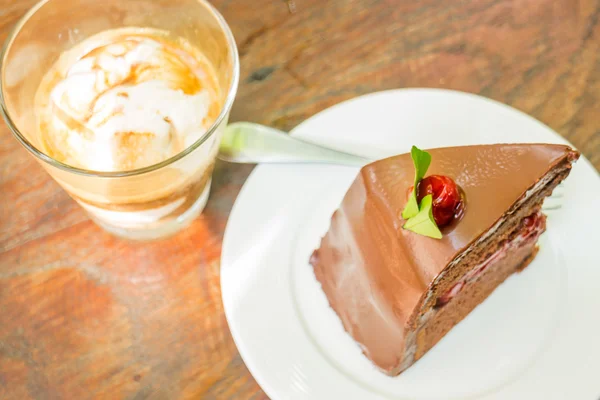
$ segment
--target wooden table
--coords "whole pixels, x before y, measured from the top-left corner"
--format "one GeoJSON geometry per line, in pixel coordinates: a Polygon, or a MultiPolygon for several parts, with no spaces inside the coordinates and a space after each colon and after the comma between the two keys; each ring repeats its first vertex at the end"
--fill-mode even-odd
{"type": "MultiPolygon", "coordinates": [[[[150,244],[131,244],[114,238],[99,229],[2,126],[0,139],[0,399],[266,399],[244,365],[231,338],[223,312],[219,284],[219,260],[223,233],[232,204],[251,167],[217,164],[212,195],[205,213],[188,230],[166,241],[150,244]]],[[[317,112],[343,100],[374,91],[403,87],[442,87],[478,93],[513,106],[540,119],[575,144],[598,169],[600,165],[600,0],[295,0],[219,0],[214,2],[232,26],[240,51],[242,67],[240,90],[231,119],[255,121],[288,129],[317,112]]],[[[4,40],[9,29],[34,1],[0,0],[0,31],[4,40]]]]}

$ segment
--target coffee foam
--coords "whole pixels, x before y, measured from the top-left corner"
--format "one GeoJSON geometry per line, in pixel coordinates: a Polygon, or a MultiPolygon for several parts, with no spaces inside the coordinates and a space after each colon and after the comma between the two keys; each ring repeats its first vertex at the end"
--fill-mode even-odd
{"type": "Polygon", "coordinates": [[[108,30],[100,37],[90,38],[63,55],[42,84],[38,93],[39,100],[37,109],[43,137],[42,143],[50,155],[70,165],[96,171],[124,171],[156,164],[182,151],[200,138],[207,130],[218,112],[216,85],[212,76],[201,61],[201,55],[150,36],[124,34],[108,30]]]}

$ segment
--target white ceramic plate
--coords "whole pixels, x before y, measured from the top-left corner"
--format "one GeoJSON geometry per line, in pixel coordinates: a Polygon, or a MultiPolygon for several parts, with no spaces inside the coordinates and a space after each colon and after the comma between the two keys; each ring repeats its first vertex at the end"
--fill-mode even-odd
{"type": "MultiPolygon", "coordinates": [[[[538,257],[523,273],[512,276],[415,365],[398,377],[390,378],[376,370],[345,331],[326,299],[307,261],[328,227],[330,217],[358,172],[356,168],[326,165],[258,165],[241,191],[230,216],[223,243],[221,281],[225,311],[233,337],[246,364],[262,388],[273,399],[369,400],[374,399],[595,399],[600,398],[600,240],[600,179],[593,167],[582,156],[566,182],[563,208],[550,214],[538,257]]],[[[444,90],[412,89],[377,93],[347,101],[318,114],[293,130],[295,136],[375,158],[407,152],[413,144],[423,148],[503,142],[566,142],[542,123],[509,107],[478,96],[444,90]]]]}

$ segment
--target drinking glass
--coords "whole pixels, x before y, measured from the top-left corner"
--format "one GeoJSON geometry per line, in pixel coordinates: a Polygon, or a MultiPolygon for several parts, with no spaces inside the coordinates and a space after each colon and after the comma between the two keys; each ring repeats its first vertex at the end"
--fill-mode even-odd
{"type": "Polygon", "coordinates": [[[43,0],[36,5],[18,22],[6,41],[1,56],[1,105],[4,119],[16,138],[40,163],[46,170],[88,213],[95,222],[106,230],[118,236],[138,240],[155,239],[173,234],[191,223],[202,211],[208,199],[213,169],[222,131],[225,127],[236,92],[239,78],[239,64],[237,50],[233,36],[226,22],[213,6],[202,0],[43,0]],[[77,168],[59,161],[44,152],[40,142],[41,134],[34,110],[34,97],[41,80],[61,54],[91,36],[106,30],[127,27],[152,28],[168,32],[174,38],[182,38],[199,49],[213,66],[220,93],[218,97],[220,113],[208,130],[198,140],[181,152],[157,164],[129,171],[101,172],[77,168]]]}

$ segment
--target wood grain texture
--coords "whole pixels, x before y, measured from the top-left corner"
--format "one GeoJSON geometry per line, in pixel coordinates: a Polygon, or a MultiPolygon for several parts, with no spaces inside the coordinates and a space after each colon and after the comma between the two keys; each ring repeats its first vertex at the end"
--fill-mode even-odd
{"type": "MultiPolygon", "coordinates": [[[[244,366],[229,333],[220,297],[219,262],[223,232],[232,204],[251,167],[217,164],[212,195],[205,213],[186,231],[161,243],[133,244],[113,238],[94,225],[2,125],[0,139],[0,399],[267,399],[244,366]]],[[[600,168],[600,22],[600,0],[328,0],[214,0],[232,27],[238,43],[242,66],[241,84],[231,120],[250,120],[288,129],[321,110],[343,100],[374,91],[403,87],[442,87],[478,93],[513,106],[541,120],[576,145],[596,168],[600,168]]],[[[0,39],[4,40],[10,27],[34,2],[30,0],[0,0],[0,39]]]]}

